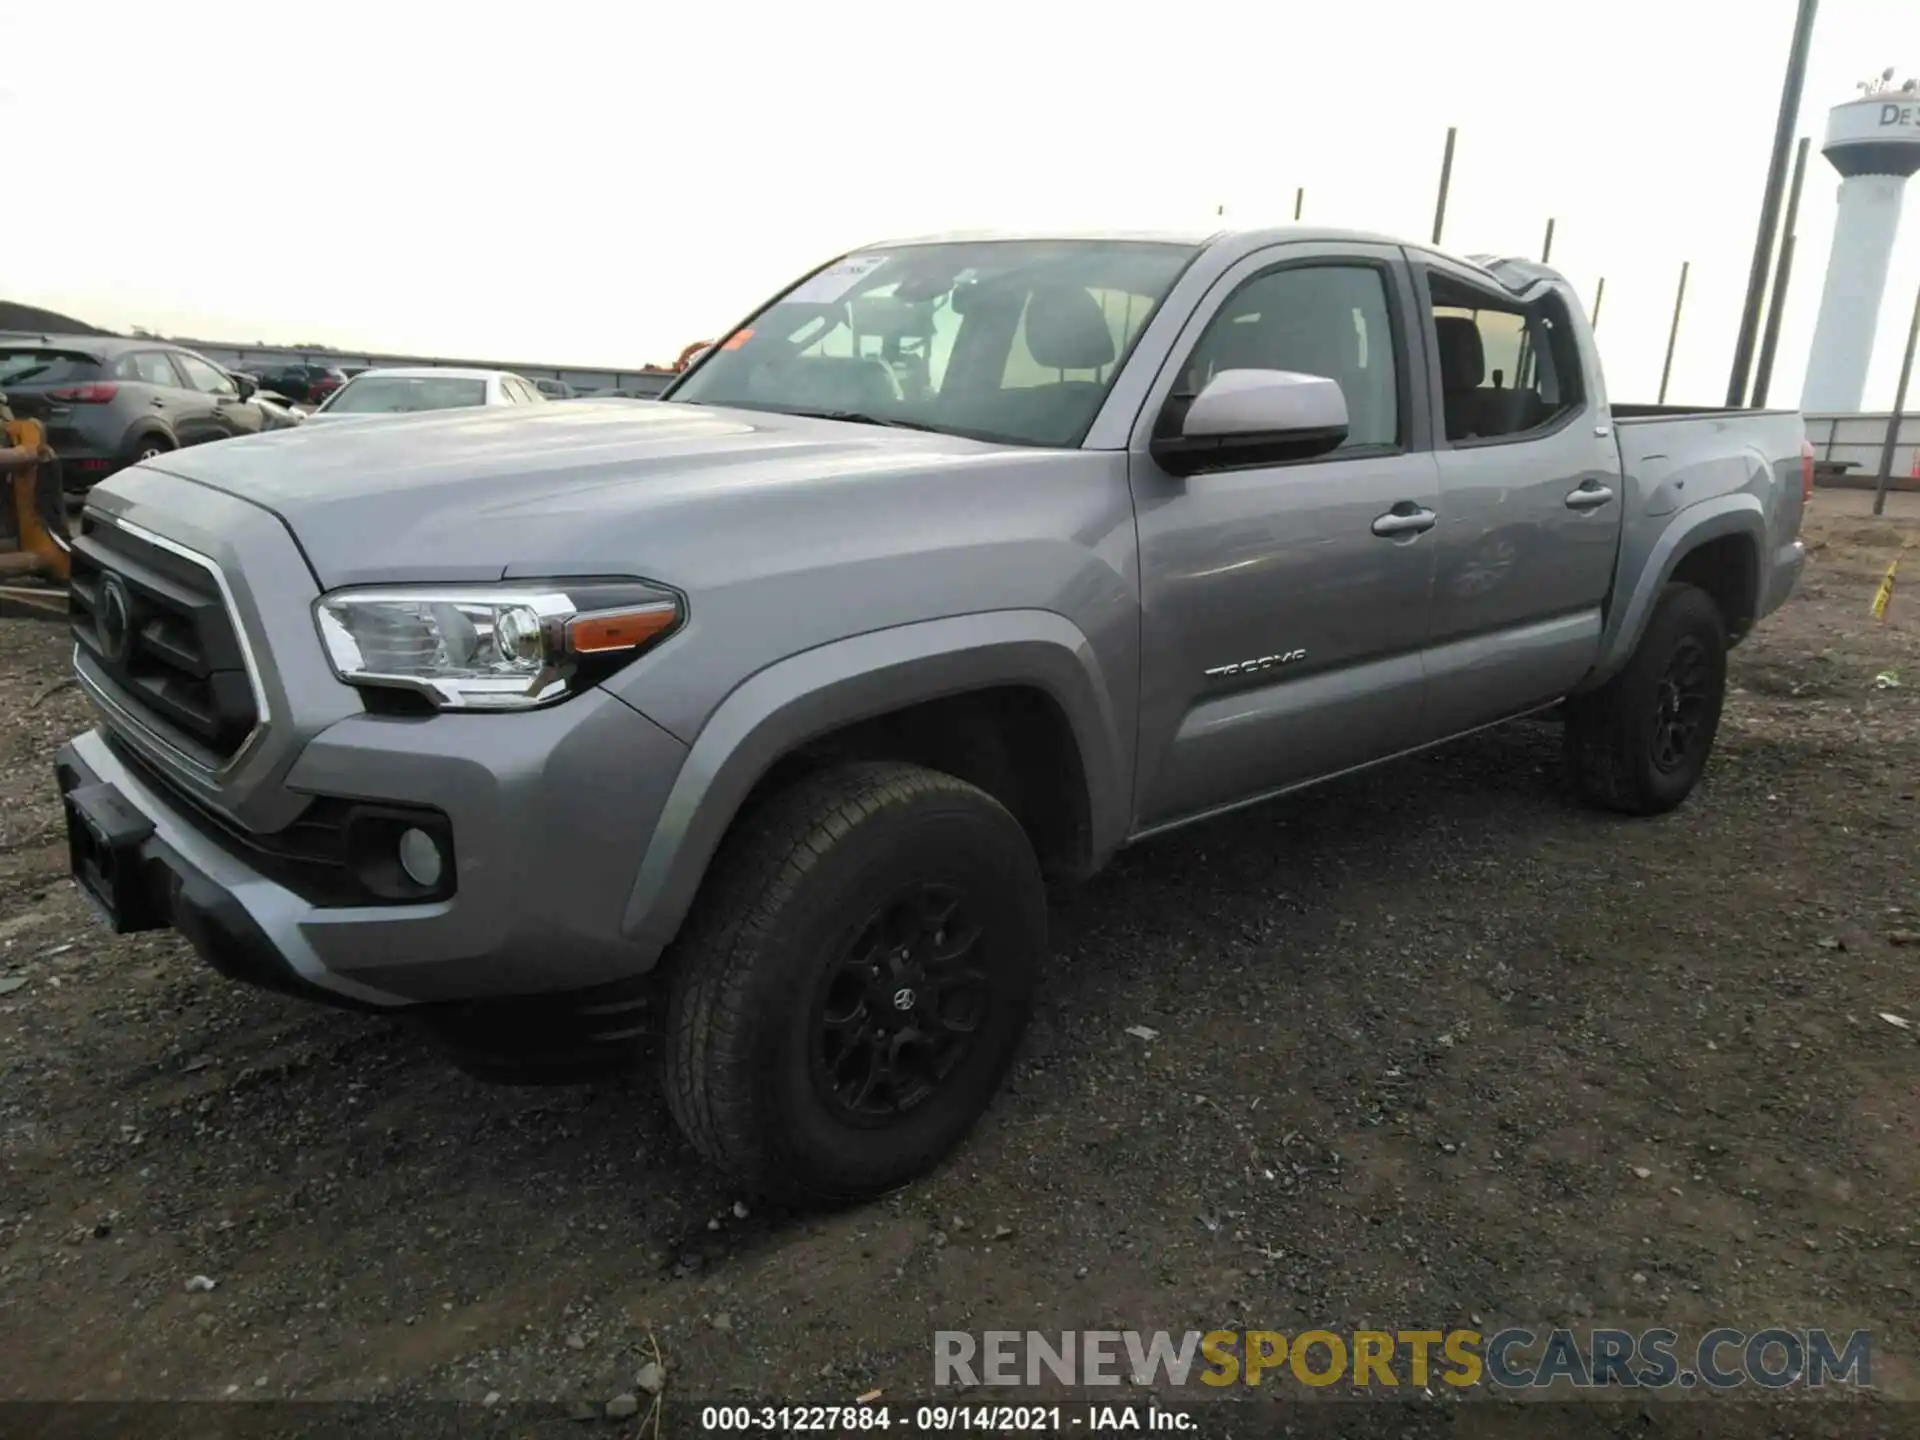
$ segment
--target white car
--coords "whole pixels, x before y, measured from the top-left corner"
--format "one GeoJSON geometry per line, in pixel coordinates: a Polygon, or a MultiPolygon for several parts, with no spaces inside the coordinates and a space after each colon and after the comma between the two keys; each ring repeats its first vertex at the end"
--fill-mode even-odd
{"type": "Polygon", "coordinates": [[[547,400],[532,383],[510,372],[442,367],[369,369],[355,376],[306,417],[307,425],[335,420],[467,408],[544,404],[547,400]]]}

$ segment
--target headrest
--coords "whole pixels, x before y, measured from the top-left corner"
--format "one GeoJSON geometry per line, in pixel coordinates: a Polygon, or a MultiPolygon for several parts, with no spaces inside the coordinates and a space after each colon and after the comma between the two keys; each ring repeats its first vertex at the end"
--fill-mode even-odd
{"type": "Polygon", "coordinates": [[[1043,367],[1066,370],[1097,369],[1114,361],[1116,354],[1109,323],[1103,309],[1086,289],[1061,283],[1037,288],[1032,292],[1025,315],[1025,340],[1032,359],[1043,367]]]}
{"type": "Polygon", "coordinates": [[[1435,316],[1435,324],[1443,392],[1477,388],[1485,377],[1484,349],[1480,332],[1474,320],[1463,316],[1435,316]]]}

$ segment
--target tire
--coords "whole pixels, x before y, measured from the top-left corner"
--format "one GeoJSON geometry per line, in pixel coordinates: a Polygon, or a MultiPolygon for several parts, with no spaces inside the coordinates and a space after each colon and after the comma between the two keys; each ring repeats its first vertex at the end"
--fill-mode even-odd
{"type": "Polygon", "coordinates": [[[171,451],[175,448],[172,442],[164,435],[157,432],[144,432],[131,438],[126,444],[126,463],[132,465],[171,451]]]}
{"type": "Polygon", "coordinates": [[[738,820],[716,856],[688,925],[673,948],[663,1080],[670,1110],[696,1148],[735,1181],[760,1196],[802,1204],[835,1204],[881,1194],[930,1169],[963,1138],[986,1108],[1014,1056],[1030,1011],[1035,977],[1046,946],[1046,901],[1039,865],[1024,831],[1006,809],[981,790],[949,775],[900,762],[840,764],[799,780],[738,820]],[[882,1054],[906,1062],[885,1080],[882,1054]]]}
{"type": "Polygon", "coordinates": [[[1638,646],[1624,668],[1597,691],[1569,702],[1565,743],[1569,769],[1578,791],[1594,806],[1641,816],[1670,812],[1687,798],[1706,767],[1722,712],[1725,692],[1727,639],[1724,621],[1716,603],[1698,587],[1678,583],[1665,586],[1638,646]]]}

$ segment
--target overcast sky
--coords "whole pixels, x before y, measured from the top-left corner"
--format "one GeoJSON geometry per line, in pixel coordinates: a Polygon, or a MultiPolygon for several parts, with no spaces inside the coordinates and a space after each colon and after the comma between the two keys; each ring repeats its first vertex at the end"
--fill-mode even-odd
{"type": "MultiPolygon", "coordinates": [[[[1335,0],[1184,0],[1178,4],[896,0],[867,8],[746,0],[652,4],[328,0],[320,5],[0,1],[0,126],[10,139],[0,295],[104,322],[232,341],[299,342],[533,362],[636,366],[717,334],[800,270],[864,241],[922,230],[1043,225],[1181,227],[1286,221],[1302,185],[1306,220],[1427,238],[1446,127],[1461,131],[1445,240],[1455,250],[1537,254],[1548,216],[1558,219],[1553,258],[1586,297],[1607,277],[1599,334],[1615,399],[1654,398],[1680,262],[1693,262],[1670,400],[1722,401],[1795,9],[1793,0],[1335,0]]],[[[1910,0],[1823,0],[1799,130],[1815,139],[1773,401],[1796,403],[1834,217],[1837,177],[1817,154],[1826,110],[1888,64],[1920,73],[1920,20],[1910,0]]],[[[1909,212],[1889,283],[1866,404],[1889,405],[1920,263],[1920,218],[1909,212]]]]}

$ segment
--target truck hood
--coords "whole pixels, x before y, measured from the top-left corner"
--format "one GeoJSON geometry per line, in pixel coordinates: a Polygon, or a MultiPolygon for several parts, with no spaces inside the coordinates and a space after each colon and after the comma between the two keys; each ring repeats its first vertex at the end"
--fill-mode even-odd
{"type": "Polygon", "coordinates": [[[308,426],[169,453],[139,468],[155,468],[255,503],[279,516],[295,537],[322,587],[412,581],[485,581],[516,577],[627,573],[671,580],[677,544],[693,528],[709,543],[715,526],[738,526],[791,509],[795,488],[869,484],[990,461],[1008,448],[940,434],[687,404],[636,401],[618,406],[570,402],[382,418],[381,423],[308,426]]]}

